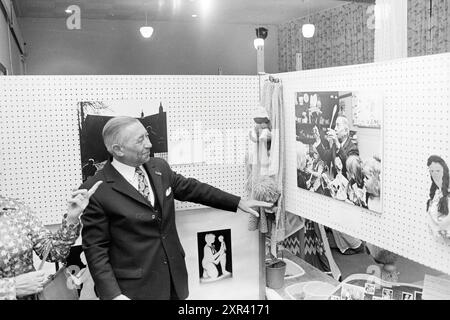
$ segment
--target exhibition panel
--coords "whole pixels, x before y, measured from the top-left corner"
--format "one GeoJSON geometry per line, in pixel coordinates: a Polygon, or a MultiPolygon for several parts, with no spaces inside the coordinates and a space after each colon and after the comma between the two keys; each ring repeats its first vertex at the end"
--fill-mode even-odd
{"type": "MultiPolygon", "coordinates": [[[[282,88],[285,135],[284,143],[286,178],[284,193],[287,211],[346,236],[384,249],[445,273],[450,273],[450,255],[448,238],[435,230],[430,220],[438,211],[439,192],[429,186],[438,181],[440,167],[435,168],[438,158],[448,162],[450,154],[449,122],[450,80],[450,54],[443,54],[359,65],[275,74],[282,88]],[[374,178],[366,174],[366,164],[378,162],[378,181],[372,191],[369,187],[374,178]],[[305,173],[315,173],[316,180],[301,176],[305,173]],[[340,129],[343,125],[349,129],[344,135],[340,129]],[[328,159],[326,155],[334,152],[334,158],[328,159]],[[349,188],[354,198],[347,198],[349,188]]],[[[154,156],[166,159],[174,170],[186,176],[195,178],[245,198],[250,132],[258,116],[262,85],[267,77],[243,76],[21,76],[0,78],[0,84],[4,93],[0,100],[0,142],[5,149],[0,156],[0,194],[23,199],[36,211],[46,225],[59,224],[69,192],[102,167],[107,157],[101,141],[101,129],[106,121],[114,116],[126,115],[139,119],[152,137],[154,156]]],[[[213,288],[231,291],[246,287],[242,292],[242,299],[261,299],[261,264],[259,232],[249,232],[248,217],[209,213],[207,218],[200,210],[190,210],[177,216],[181,239],[185,248],[192,298],[207,299],[218,293],[213,288]],[[212,244],[223,252],[220,273],[210,273],[205,266],[206,248],[212,244]]],[[[198,209],[199,205],[177,202],[177,210],[198,209]]],[[[215,298],[232,299],[238,296],[221,296],[215,298]]],[[[304,226],[307,233],[311,226],[308,222],[304,226]]]]}
{"type": "Polygon", "coordinates": [[[287,167],[286,204],[287,210],[356,238],[366,241],[430,267],[446,273],[450,273],[450,252],[448,242],[445,237],[436,237],[431,231],[427,210],[431,183],[427,160],[432,155],[438,155],[449,163],[450,159],[450,140],[449,131],[450,113],[448,103],[450,99],[450,54],[437,55],[389,61],[362,65],[277,74],[283,83],[286,113],[286,147],[287,167]],[[382,95],[381,103],[377,107],[382,109],[382,153],[380,154],[372,136],[375,129],[362,126],[351,127],[359,140],[361,158],[375,156],[381,157],[382,173],[381,178],[381,189],[383,196],[383,205],[380,213],[368,210],[361,206],[350,206],[343,201],[338,201],[298,187],[298,162],[299,139],[295,124],[301,122],[301,115],[295,115],[299,92],[324,92],[334,92],[347,91],[371,91],[382,95]],[[368,143],[369,148],[361,148],[368,143]]]}
{"type": "MultiPolygon", "coordinates": [[[[251,116],[258,103],[258,80],[255,76],[25,76],[0,78],[0,85],[3,93],[0,99],[0,142],[5,150],[1,153],[0,170],[3,178],[0,183],[0,192],[4,195],[25,199],[30,207],[34,208],[45,224],[59,224],[69,190],[79,187],[82,181],[82,164],[80,156],[80,104],[85,103],[94,108],[94,114],[98,116],[102,113],[95,109],[95,105],[104,105],[110,109],[123,107],[123,112],[109,115],[121,115],[135,109],[134,116],[139,118],[146,110],[157,110],[161,104],[167,116],[168,158],[166,153],[161,156],[167,158],[173,169],[187,177],[191,176],[229,192],[243,195],[245,179],[245,153],[247,146],[247,133],[252,121],[251,116]]],[[[177,209],[197,208],[195,204],[177,202],[177,209]]]]}

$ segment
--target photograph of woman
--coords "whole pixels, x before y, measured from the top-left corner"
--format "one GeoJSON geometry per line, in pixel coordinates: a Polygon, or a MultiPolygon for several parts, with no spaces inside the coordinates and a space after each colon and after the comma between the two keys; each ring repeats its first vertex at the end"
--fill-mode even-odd
{"type": "Polygon", "coordinates": [[[450,226],[449,205],[449,169],[447,164],[441,156],[433,155],[428,158],[427,163],[431,180],[431,184],[429,194],[429,198],[427,202],[427,220],[430,232],[435,237],[444,241],[445,243],[450,244],[450,226]]]}

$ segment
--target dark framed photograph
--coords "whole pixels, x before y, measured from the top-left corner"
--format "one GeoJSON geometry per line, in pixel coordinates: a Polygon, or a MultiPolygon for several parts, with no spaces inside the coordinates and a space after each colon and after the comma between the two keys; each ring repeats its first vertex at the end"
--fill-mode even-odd
{"type": "Polygon", "coordinates": [[[110,156],[103,142],[102,131],[104,126],[111,118],[119,116],[128,116],[138,119],[147,130],[152,147],[151,152],[151,157],[159,157],[167,160],[168,156],[167,135],[167,116],[162,103],[163,102],[155,101],[122,100],[124,101],[86,101],[78,102],[78,124],[80,143],[82,174],[83,182],[102,168],[110,156]]]}

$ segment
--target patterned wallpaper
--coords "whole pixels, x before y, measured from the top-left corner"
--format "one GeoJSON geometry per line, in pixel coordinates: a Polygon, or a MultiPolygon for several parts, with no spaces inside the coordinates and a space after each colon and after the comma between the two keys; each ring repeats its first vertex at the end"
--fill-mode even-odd
{"type": "Polygon", "coordinates": [[[408,0],[408,56],[419,56],[423,55],[450,52],[450,0],[408,0]]]}
{"type": "Polygon", "coordinates": [[[368,10],[369,4],[351,3],[342,6],[318,12],[310,16],[310,22],[316,26],[316,32],[313,38],[307,39],[303,37],[301,29],[303,24],[308,21],[308,17],[299,18],[283,24],[279,26],[278,33],[279,55],[279,72],[296,71],[296,53],[302,53],[302,70],[374,62],[374,29],[368,28],[368,22],[371,14],[368,10]]]}

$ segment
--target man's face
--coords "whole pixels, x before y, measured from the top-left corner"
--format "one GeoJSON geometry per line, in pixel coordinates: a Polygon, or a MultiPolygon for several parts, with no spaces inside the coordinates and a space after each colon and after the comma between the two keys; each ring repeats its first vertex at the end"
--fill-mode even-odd
{"type": "Polygon", "coordinates": [[[336,121],[336,125],[335,129],[337,137],[340,141],[341,141],[346,138],[347,138],[349,130],[349,129],[345,122],[345,119],[341,117],[338,117],[336,121]]]}
{"type": "Polygon", "coordinates": [[[139,121],[130,125],[124,128],[121,134],[122,140],[121,148],[122,154],[121,160],[126,164],[136,167],[145,163],[150,160],[150,152],[152,145],[149,139],[148,133],[144,127],[139,121]]]}

